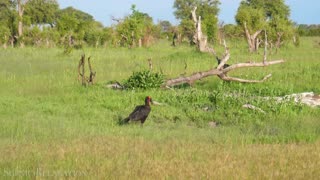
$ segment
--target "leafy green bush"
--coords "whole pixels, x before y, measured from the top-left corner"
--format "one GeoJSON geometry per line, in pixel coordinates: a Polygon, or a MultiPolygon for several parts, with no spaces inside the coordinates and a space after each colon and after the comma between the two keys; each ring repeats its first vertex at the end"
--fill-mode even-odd
{"type": "Polygon", "coordinates": [[[144,89],[159,88],[163,83],[164,79],[164,75],[160,73],[156,73],[152,72],[149,70],[142,70],[144,71],[135,72],[125,81],[124,86],[128,89],[133,89],[137,88],[144,89]]]}

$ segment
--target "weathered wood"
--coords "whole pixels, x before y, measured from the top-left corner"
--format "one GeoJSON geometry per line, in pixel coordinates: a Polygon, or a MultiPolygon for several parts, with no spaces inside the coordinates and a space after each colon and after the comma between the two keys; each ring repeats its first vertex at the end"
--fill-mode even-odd
{"type": "Polygon", "coordinates": [[[267,60],[267,52],[268,42],[267,33],[265,29],[265,42],[264,47],[265,45],[264,50],[264,54],[263,63],[265,64],[267,60]]]}
{"type": "Polygon", "coordinates": [[[249,51],[252,52],[256,52],[258,49],[261,42],[258,40],[257,39],[258,35],[263,31],[261,30],[256,31],[253,35],[251,35],[247,27],[246,22],[244,22],[244,29],[248,45],[249,51]]]}
{"type": "Polygon", "coordinates": [[[229,60],[230,56],[229,48],[227,46],[225,40],[223,40],[223,44],[225,49],[225,53],[224,57],[223,57],[218,65],[217,69],[219,69],[219,70],[223,68],[227,61],[229,60]]]}
{"type": "Polygon", "coordinates": [[[232,77],[230,77],[225,74],[219,74],[218,77],[225,81],[231,81],[243,83],[261,83],[265,81],[271,77],[272,75],[273,74],[269,74],[262,79],[260,80],[251,80],[238,78],[232,77]]]}
{"type": "Polygon", "coordinates": [[[94,83],[95,78],[96,74],[97,73],[92,70],[91,60],[91,57],[89,57],[88,60],[88,64],[90,72],[89,79],[88,80],[88,84],[93,85],[91,84],[95,84],[94,83]]]}
{"type": "Polygon", "coordinates": [[[86,78],[85,73],[85,57],[84,53],[81,57],[81,58],[78,65],[78,81],[81,81],[81,83],[83,86],[90,85],[94,84],[95,76],[96,76],[96,72],[93,71],[91,63],[91,57],[88,58],[88,64],[90,73],[88,78],[87,76],[86,78]]]}
{"type": "Polygon", "coordinates": [[[200,15],[197,19],[196,13],[197,7],[193,7],[195,8],[191,11],[192,18],[194,22],[194,24],[195,32],[193,36],[193,41],[197,46],[198,50],[201,52],[208,52],[208,51],[213,48],[208,47],[207,42],[207,38],[204,34],[203,36],[201,25],[201,17],[200,15]]]}
{"type": "Polygon", "coordinates": [[[192,76],[185,77],[181,77],[170,79],[165,82],[164,86],[173,86],[186,83],[191,84],[195,81],[198,80],[202,79],[209,76],[216,75],[221,73],[222,72],[216,69],[209,69],[211,70],[201,72],[197,72],[191,75],[192,76]]]}
{"type": "Polygon", "coordinates": [[[86,85],[85,70],[85,55],[83,55],[81,59],[82,63],[82,85],[86,86],[84,85],[86,85]]]}
{"type": "Polygon", "coordinates": [[[226,73],[233,70],[241,68],[250,67],[264,67],[276,64],[284,63],[285,61],[281,59],[282,60],[267,61],[269,62],[262,63],[264,62],[258,63],[253,62],[247,63],[239,63],[231,65],[228,67],[222,70],[223,73],[226,73]]]}

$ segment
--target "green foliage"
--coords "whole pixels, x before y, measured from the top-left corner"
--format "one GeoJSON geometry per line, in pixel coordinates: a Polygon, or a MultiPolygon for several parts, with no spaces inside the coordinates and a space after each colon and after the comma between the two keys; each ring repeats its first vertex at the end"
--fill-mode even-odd
{"type": "Polygon", "coordinates": [[[268,1],[262,0],[245,0],[241,2],[239,7],[235,18],[237,23],[241,28],[246,21],[248,29],[253,33],[258,30],[266,29],[268,33],[268,39],[274,42],[276,42],[278,39],[277,33],[284,33],[280,41],[286,40],[285,41],[291,40],[295,33],[295,29],[292,22],[289,18],[290,14],[290,8],[286,5],[284,0],[272,0],[268,1]]]}
{"type": "Polygon", "coordinates": [[[125,81],[124,86],[128,89],[147,89],[158,88],[163,84],[164,80],[164,75],[160,73],[155,73],[149,70],[142,70],[144,71],[135,72],[125,81]]]}
{"type": "Polygon", "coordinates": [[[197,9],[196,14],[202,18],[202,30],[208,37],[208,41],[212,41],[216,38],[217,30],[218,24],[217,26],[218,21],[217,17],[219,10],[218,6],[219,4],[219,0],[175,0],[174,4],[174,8],[176,9],[174,13],[177,19],[181,20],[179,25],[183,35],[186,37],[191,41],[195,30],[194,23],[192,19],[191,12],[192,10],[196,5],[197,9]]]}
{"type": "MultiPolygon", "coordinates": [[[[100,23],[94,20],[92,16],[86,13],[71,7],[60,10],[58,14],[57,26],[56,27],[58,31],[62,36],[62,40],[61,44],[63,44],[67,50],[68,49],[74,47],[81,47],[86,44],[92,46],[99,46],[103,44],[106,40],[107,35],[104,32],[103,25],[100,23]]],[[[69,50],[65,52],[70,52],[69,50]]]]}
{"type": "Polygon", "coordinates": [[[137,10],[135,5],[132,5],[131,9],[132,13],[116,26],[116,31],[118,35],[118,39],[120,39],[120,46],[132,47],[136,47],[142,39],[145,36],[150,35],[152,34],[153,24],[152,19],[148,14],[144,13],[141,12],[137,10]]]}
{"type": "Polygon", "coordinates": [[[17,22],[16,20],[17,14],[14,10],[15,4],[13,1],[7,0],[0,0],[0,43],[7,43],[10,38],[13,38],[13,36],[17,31],[17,22]]]}
{"type": "Polygon", "coordinates": [[[240,6],[237,13],[235,17],[237,24],[242,27],[244,26],[244,23],[246,23],[249,30],[249,31],[254,32],[261,29],[264,29],[266,25],[266,21],[265,14],[264,10],[260,7],[259,9],[253,8],[252,6],[244,5],[245,6],[240,6]]]}
{"type": "Polygon", "coordinates": [[[179,28],[179,29],[182,34],[182,36],[188,38],[189,42],[192,44],[193,37],[194,33],[194,24],[192,20],[188,19],[183,19],[180,21],[179,28]]]}
{"type": "Polygon", "coordinates": [[[0,23],[0,44],[4,44],[8,42],[10,35],[11,35],[10,30],[6,25],[1,25],[0,23]]]}
{"type": "Polygon", "coordinates": [[[59,42],[60,38],[60,34],[54,29],[50,27],[40,26],[41,27],[35,26],[34,26],[30,28],[25,28],[24,34],[24,44],[26,45],[40,47],[52,47],[56,46],[57,42],[59,42]]]}
{"type": "Polygon", "coordinates": [[[300,36],[320,36],[320,25],[310,25],[302,24],[298,26],[298,32],[300,36]]]}
{"type": "Polygon", "coordinates": [[[243,37],[243,28],[239,26],[232,24],[227,24],[223,26],[223,32],[226,38],[231,39],[236,38],[240,39],[239,38],[243,37]]]}
{"type": "Polygon", "coordinates": [[[38,24],[50,24],[52,28],[56,20],[56,15],[58,11],[59,7],[59,6],[56,0],[31,0],[26,4],[25,9],[25,13],[24,15],[29,17],[31,22],[31,24],[37,25],[38,24]]]}

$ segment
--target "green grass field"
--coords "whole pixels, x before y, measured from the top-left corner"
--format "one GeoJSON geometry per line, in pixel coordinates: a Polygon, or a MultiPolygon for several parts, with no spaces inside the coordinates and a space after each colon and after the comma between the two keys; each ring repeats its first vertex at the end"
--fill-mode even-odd
{"type": "MultiPolygon", "coordinates": [[[[185,72],[184,67],[187,63],[187,74],[216,67],[216,60],[210,55],[197,52],[192,48],[184,45],[174,48],[170,46],[168,42],[162,41],[149,48],[133,49],[118,48],[74,50],[71,55],[63,55],[63,49],[42,49],[29,47],[22,49],[0,49],[0,179],[16,178],[21,179],[50,178],[91,179],[275,179],[317,179],[320,175],[320,108],[313,108],[290,102],[282,103],[256,98],[258,96],[281,96],[294,93],[309,92],[320,94],[320,48],[317,44],[318,38],[302,38],[300,48],[288,46],[276,53],[268,56],[269,60],[284,59],[286,63],[262,68],[254,68],[237,70],[231,75],[251,79],[259,79],[270,73],[274,74],[267,82],[259,84],[244,84],[223,82],[217,77],[210,77],[197,82],[193,87],[180,87],[173,90],[164,89],[119,91],[105,88],[106,83],[113,80],[124,81],[134,72],[148,68],[147,58],[152,58],[154,71],[163,72],[167,78],[176,77],[185,72]],[[129,114],[135,106],[142,103],[148,94],[156,101],[166,104],[162,106],[153,106],[152,112],[142,128],[136,124],[120,126],[118,122],[129,114]],[[97,73],[97,85],[83,88],[77,80],[77,65],[82,53],[92,57],[93,67],[97,73]],[[242,108],[247,102],[264,110],[266,114],[242,108]],[[212,121],[221,123],[218,127],[212,128],[207,124],[212,121]],[[227,96],[227,94],[237,94],[237,96],[227,96]]],[[[248,54],[245,44],[237,42],[229,42],[231,53],[230,63],[253,61],[261,61],[263,52],[253,55],[248,54]]],[[[222,53],[224,49],[218,48],[218,54],[222,53]]]]}

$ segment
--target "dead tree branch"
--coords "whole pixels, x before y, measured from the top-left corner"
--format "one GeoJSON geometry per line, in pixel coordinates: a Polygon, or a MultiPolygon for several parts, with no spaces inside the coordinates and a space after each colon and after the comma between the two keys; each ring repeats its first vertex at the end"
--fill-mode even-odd
{"type": "Polygon", "coordinates": [[[79,74],[78,75],[78,80],[82,79],[81,80],[82,85],[86,86],[84,85],[86,85],[85,70],[85,57],[84,53],[81,57],[80,62],[79,60],[78,71],[79,74]]]}
{"type": "Polygon", "coordinates": [[[89,78],[88,81],[89,86],[90,85],[94,84],[94,80],[96,75],[96,74],[97,73],[92,70],[91,61],[90,62],[91,58],[90,56],[88,59],[88,64],[90,72],[89,78]]]}
{"type": "Polygon", "coordinates": [[[234,64],[226,68],[221,70],[224,73],[226,73],[233,70],[246,67],[264,67],[276,64],[279,64],[284,62],[284,60],[280,59],[282,60],[275,60],[263,63],[264,62],[260,63],[253,63],[255,62],[249,63],[240,63],[234,64]]]}
{"type": "Polygon", "coordinates": [[[92,70],[91,60],[90,62],[91,57],[88,58],[88,65],[90,73],[88,78],[87,76],[86,78],[85,73],[85,57],[84,53],[81,57],[81,58],[78,65],[78,81],[81,81],[81,83],[83,86],[90,85],[94,84],[94,81],[96,74],[97,73],[92,70]]]}
{"type": "Polygon", "coordinates": [[[240,63],[231,65],[225,68],[225,66],[224,66],[229,59],[230,57],[230,52],[225,42],[224,43],[225,49],[225,53],[222,59],[217,67],[206,71],[198,72],[195,73],[190,76],[186,77],[180,77],[167,80],[164,84],[165,87],[168,87],[186,83],[191,84],[196,81],[210,76],[216,75],[221,79],[225,81],[234,81],[244,83],[260,83],[265,81],[271,77],[273,75],[269,74],[262,79],[260,80],[250,80],[233,77],[228,77],[227,73],[233,70],[246,67],[264,67],[276,64],[282,63],[285,61],[283,60],[277,60],[266,62],[266,54],[264,57],[264,61],[260,63],[240,63]]]}
{"type": "Polygon", "coordinates": [[[225,49],[225,54],[224,56],[218,65],[217,69],[221,70],[229,59],[230,58],[230,54],[229,49],[226,44],[226,42],[227,41],[223,40],[223,44],[225,49]]]}
{"type": "Polygon", "coordinates": [[[230,77],[225,74],[220,74],[217,76],[223,80],[227,81],[231,81],[243,83],[261,83],[265,81],[271,77],[272,75],[273,74],[269,74],[262,79],[260,80],[250,80],[238,78],[232,77],[230,77]]]}
{"type": "MultiPolygon", "coordinates": [[[[226,63],[230,58],[230,52],[224,39],[223,43],[225,49],[225,53],[223,57],[219,62],[218,66],[215,68],[206,71],[200,72],[195,73],[190,76],[186,77],[180,77],[172,79],[170,79],[165,82],[165,86],[167,87],[169,86],[173,86],[185,83],[191,84],[195,81],[199,80],[206,77],[216,75],[221,79],[225,81],[232,81],[244,83],[260,83],[265,81],[271,77],[272,75],[270,74],[266,75],[263,79],[259,80],[252,80],[244,79],[233,77],[228,76],[227,73],[233,70],[241,68],[256,67],[264,67],[276,64],[284,63],[284,60],[280,59],[281,60],[275,60],[267,62],[267,45],[268,43],[266,30],[265,33],[265,50],[264,54],[263,61],[259,63],[252,62],[246,63],[239,63],[231,65],[227,65],[226,63]]],[[[216,53],[212,50],[208,52],[211,52],[217,59],[216,53]]]]}

